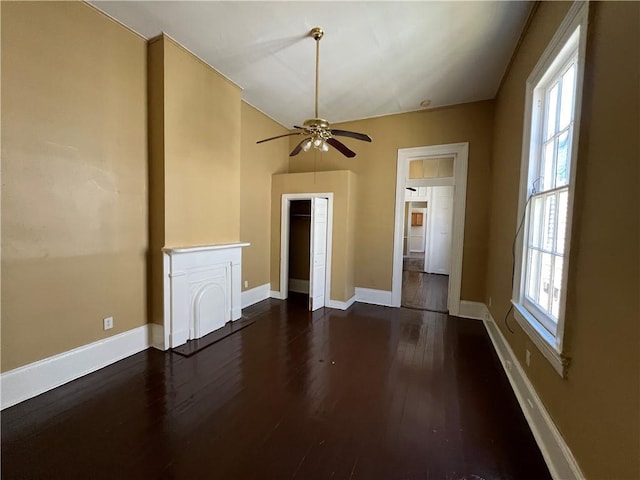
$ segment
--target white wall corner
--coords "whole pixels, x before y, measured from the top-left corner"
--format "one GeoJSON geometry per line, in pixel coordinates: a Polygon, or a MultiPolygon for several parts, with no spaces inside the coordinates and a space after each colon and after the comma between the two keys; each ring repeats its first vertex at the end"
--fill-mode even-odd
{"type": "Polygon", "coordinates": [[[331,308],[342,310],[346,310],[352,306],[355,302],[356,300],[356,296],[354,295],[348,300],[346,302],[334,300],[328,300],[326,304],[326,307],[331,308]]]}
{"type": "Polygon", "coordinates": [[[41,360],[4,373],[0,377],[0,408],[4,409],[31,398],[95,371],[148,348],[154,333],[148,324],[41,360]]]}
{"type": "Polygon", "coordinates": [[[544,406],[514,353],[495,322],[488,309],[483,305],[487,314],[483,320],[488,333],[523,412],[552,476],[556,480],[581,480],[585,478],[580,469],[572,453],[544,406]]]}
{"type": "Polygon", "coordinates": [[[282,300],[283,298],[280,291],[276,291],[270,290],[270,295],[269,293],[270,298],[282,300]]]}
{"type": "Polygon", "coordinates": [[[386,291],[373,289],[358,287],[355,288],[356,293],[355,298],[357,302],[366,303],[384,306],[393,306],[392,301],[392,291],[386,291]]]}
{"type": "Polygon", "coordinates": [[[241,294],[241,304],[243,309],[260,302],[270,297],[271,295],[270,287],[270,283],[267,283],[243,292],[241,294]]]}
{"type": "Polygon", "coordinates": [[[455,316],[466,318],[482,320],[486,319],[489,313],[487,308],[484,303],[480,302],[461,300],[458,313],[455,316]]]}
{"type": "Polygon", "coordinates": [[[164,327],[161,325],[154,323],[148,324],[149,332],[149,345],[159,350],[164,351],[168,349],[168,345],[165,344],[164,327]]]}

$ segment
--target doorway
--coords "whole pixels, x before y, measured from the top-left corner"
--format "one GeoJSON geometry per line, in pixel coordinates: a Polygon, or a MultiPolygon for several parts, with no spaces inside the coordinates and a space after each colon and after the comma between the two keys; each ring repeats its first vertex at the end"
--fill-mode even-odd
{"type": "MultiPolygon", "coordinates": [[[[392,306],[402,306],[403,261],[406,242],[403,236],[405,225],[406,191],[417,190],[421,187],[436,187],[445,186],[452,187],[452,218],[449,269],[449,279],[446,299],[447,309],[451,315],[458,315],[460,310],[465,211],[468,156],[468,143],[462,143],[398,149],[396,192],[392,286],[392,306]]],[[[427,205],[427,218],[430,211],[427,205]]],[[[426,237],[430,236],[427,230],[426,237]]]]}
{"type": "Polygon", "coordinates": [[[288,289],[288,298],[300,303],[308,304],[309,296],[310,262],[311,220],[311,199],[306,200],[297,200],[291,201],[289,221],[290,229],[289,234],[288,289]]]}
{"type": "Polygon", "coordinates": [[[280,299],[295,298],[308,302],[308,310],[314,311],[325,306],[329,301],[331,270],[331,254],[333,199],[333,193],[313,194],[283,194],[282,199],[281,222],[280,290],[280,299]]]}
{"type": "Polygon", "coordinates": [[[402,298],[401,303],[402,307],[432,311],[440,313],[448,313],[448,297],[453,215],[453,186],[434,186],[407,189],[405,199],[405,244],[403,249],[402,298]]]}

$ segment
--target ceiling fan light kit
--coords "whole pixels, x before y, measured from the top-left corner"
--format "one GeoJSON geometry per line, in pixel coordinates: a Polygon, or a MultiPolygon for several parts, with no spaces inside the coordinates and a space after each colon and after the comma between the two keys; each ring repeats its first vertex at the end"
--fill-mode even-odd
{"type": "Polygon", "coordinates": [[[315,118],[309,119],[304,121],[302,126],[294,126],[298,131],[261,140],[255,143],[261,143],[280,138],[297,135],[308,135],[308,137],[302,140],[292,151],[289,156],[293,156],[297,155],[302,151],[306,152],[313,148],[325,152],[329,151],[329,146],[333,147],[348,158],[356,157],[356,153],[334,137],[337,136],[342,136],[368,142],[372,141],[371,137],[365,134],[330,128],[330,124],[326,119],[319,118],[318,111],[319,58],[319,43],[325,33],[321,27],[315,27],[310,31],[310,35],[316,42],[316,65],[315,88],[315,118]]]}

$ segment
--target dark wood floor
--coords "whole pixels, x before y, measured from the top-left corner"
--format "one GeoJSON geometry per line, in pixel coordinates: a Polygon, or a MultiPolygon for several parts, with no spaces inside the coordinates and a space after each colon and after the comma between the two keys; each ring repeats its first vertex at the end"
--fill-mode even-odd
{"type": "Polygon", "coordinates": [[[246,311],[255,323],[188,358],[173,353],[148,350],[2,412],[2,478],[235,479],[440,479],[444,480],[543,479],[551,478],[481,322],[427,312],[357,304],[345,312],[325,308],[312,314],[294,302],[268,300],[246,311]]]}
{"type": "Polygon", "coordinates": [[[430,274],[418,271],[404,270],[402,280],[402,307],[421,309],[447,313],[449,275],[430,274]]]}
{"type": "Polygon", "coordinates": [[[424,252],[410,252],[408,256],[403,256],[403,271],[416,271],[423,272],[424,270],[425,255],[424,252]]]}

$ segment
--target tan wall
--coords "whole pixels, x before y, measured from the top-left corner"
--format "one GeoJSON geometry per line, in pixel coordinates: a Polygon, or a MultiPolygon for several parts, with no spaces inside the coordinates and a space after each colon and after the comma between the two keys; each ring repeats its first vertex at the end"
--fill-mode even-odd
{"type": "Polygon", "coordinates": [[[288,166],[289,143],[285,138],[261,144],[255,144],[258,140],[288,133],[286,129],[247,103],[241,102],[241,151],[240,174],[240,239],[251,244],[242,249],[242,261],[243,291],[270,283],[271,176],[275,173],[286,173],[288,166]],[[244,281],[248,281],[248,287],[244,288],[244,281]]]}
{"type": "Polygon", "coordinates": [[[148,67],[150,152],[150,236],[151,254],[149,303],[151,308],[150,321],[157,323],[163,322],[162,248],[235,242],[240,240],[240,174],[241,92],[239,88],[168,37],[161,36],[150,41],[148,49],[149,61],[148,67]]]}
{"type": "MultiPolygon", "coordinates": [[[[371,144],[350,139],[342,140],[358,154],[354,159],[348,159],[333,150],[322,155],[315,150],[291,158],[289,167],[291,172],[336,170],[347,169],[356,173],[358,180],[357,215],[354,234],[357,247],[355,254],[355,282],[356,286],[391,291],[392,282],[393,248],[397,149],[404,148],[462,142],[469,142],[469,160],[461,298],[480,301],[484,299],[484,282],[486,269],[489,198],[489,167],[493,130],[493,101],[485,101],[432,110],[381,117],[334,125],[334,127],[368,134],[374,139],[371,144]]],[[[300,140],[291,140],[291,148],[300,140]]]]}
{"type": "Polygon", "coordinates": [[[146,324],[147,184],[146,81],[146,42],[85,4],[61,2],[2,2],[2,228],[2,372],[146,324]],[[113,315],[114,329],[103,332],[102,319],[113,315]]]}
{"type": "Polygon", "coordinates": [[[163,256],[162,249],[165,245],[165,173],[164,164],[165,152],[164,129],[164,41],[157,41],[148,42],[147,83],[149,158],[149,238],[147,302],[150,322],[154,323],[163,324],[164,307],[163,302],[163,256]]]}
{"type": "MultiPolygon", "coordinates": [[[[571,360],[567,380],[561,379],[524,333],[510,320],[516,334],[508,333],[502,322],[497,322],[523,366],[526,348],[531,351],[531,365],[526,372],[588,479],[640,479],[639,356],[639,231],[638,165],[639,151],[639,47],[640,3],[605,2],[591,4],[581,125],[567,299],[565,346],[571,360]]],[[[568,10],[567,3],[541,2],[497,98],[492,182],[491,243],[487,281],[487,297],[492,296],[492,316],[501,320],[507,310],[511,291],[511,246],[515,230],[526,79],[568,10]]]]}
{"type": "Polygon", "coordinates": [[[355,295],[354,272],[353,262],[355,246],[352,228],[356,219],[355,213],[356,176],[350,171],[329,171],[327,172],[273,175],[272,179],[271,244],[271,288],[276,291],[280,291],[280,235],[282,195],[286,193],[334,193],[332,251],[331,300],[346,301],[355,295]]]}
{"type": "Polygon", "coordinates": [[[165,173],[165,246],[189,246],[240,241],[240,169],[241,89],[167,37],[163,37],[164,47],[164,95],[165,173]]]}

